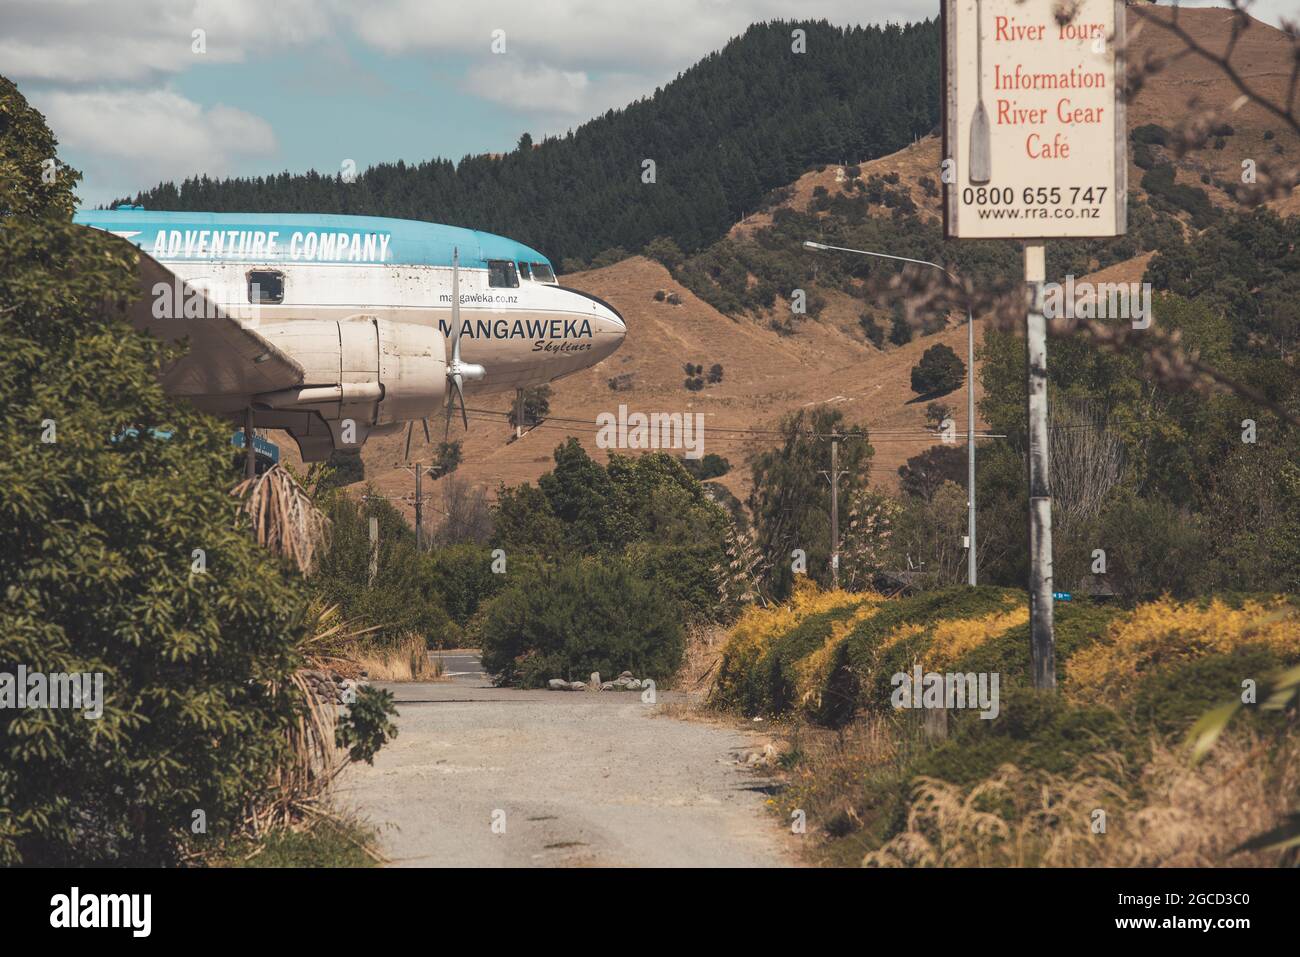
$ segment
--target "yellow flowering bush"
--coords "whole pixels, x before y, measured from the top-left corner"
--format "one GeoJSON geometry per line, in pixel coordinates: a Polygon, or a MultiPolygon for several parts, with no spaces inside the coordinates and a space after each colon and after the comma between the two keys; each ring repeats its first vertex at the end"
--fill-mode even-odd
{"type": "Polygon", "coordinates": [[[1028,605],[1024,605],[1005,612],[987,614],[978,618],[941,620],[933,626],[929,645],[922,654],[920,663],[926,671],[942,671],[960,658],[963,654],[1004,633],[1010,629],[1027,623],[1029,615],[1028,605]]]}
{"type": "Polygon", "coordinates": [[[798,662],[795,667],[797,672],[796,693],[801,705],[817,709],[821,703],[821,690],[825,687],[834,664],[836,651],[840,645],[860,622],[874,614],[878,608],[879,596],[875,596],[860,604],[851,616],[832,625],[830,634],[821,647],[798,662]]]}
{"type": "Polygon", "coordinates": [[[740,617],[730,631],[714,693],[717,701],[733,703],[738,685],[744,681],[775,643],[791,633],[810,617],[842,609],[856,609],[855,615],[863,613],[884,599],[875,593],[851,593],[841,590],[822,590],[811,580],[799,578],[789,603],[766,608],[750,607],[740,617]]]}
{"type": "Polygon", "coordinates": [[[1217,598],[1204,607],[1196,603],[1174,601],[1168,597],[1140,605],[1129,615],[1112,624],[1103,638],[1078,652],[1067,662],[1065,691],[1073,701],[1120,700],[1132,694],[1146,673],[1213,655],[1229,654],[1248,645],[1265,647],[1283,660],[1300,660],[1300,610],[1280,598],[1265,602],[1251,600],[1234,609],[1217,598]]]}

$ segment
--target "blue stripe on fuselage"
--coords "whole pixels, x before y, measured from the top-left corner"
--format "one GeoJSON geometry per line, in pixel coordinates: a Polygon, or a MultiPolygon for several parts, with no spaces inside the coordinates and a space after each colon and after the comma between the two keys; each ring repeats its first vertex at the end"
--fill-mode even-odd
{"type": "Polygon", "coordinates": [[[477,230],[395,218],[344,215],[169,212],[121,209],[84,211],[75,215],[74,222],[122,235],[160,261],[206,261],[312,263],[379,263],[395,265],[451,266],[453,249],[457,249],[463,266],[485,268],[489,259],[551,263],[538,251],[513,240],[477,230]]]}

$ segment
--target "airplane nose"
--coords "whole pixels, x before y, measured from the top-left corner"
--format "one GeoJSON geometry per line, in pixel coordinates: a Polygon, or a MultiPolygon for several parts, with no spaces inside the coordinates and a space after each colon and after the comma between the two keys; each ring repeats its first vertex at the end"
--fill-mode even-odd
{"type": "Polygon", "coordinates": [[[593,331],[597,349],[605,358],[620,348],[626,335],[626,325],[620,313],[608,304],[602,303],[597,305],[595,327],[593,331]]]}
{"type": "Polygon", "coordinates": [[[560,287],[566,292],[575,294],[585,300],[583,312],[590,310],[594,346],[601,358],[608,356],[620,347],[626,335],[626,323],[621,314],[609,303],[587,292],[565,287],[560,287]]]}
{"type": "Polygon", "coordinates": [[[617,342],[621,344],[626,334],[626,324],[621,314],[607,303],[598,303],[596,310],[596,314],[598,321],[598,331],[600,335],[617,337],[617,342]]]}

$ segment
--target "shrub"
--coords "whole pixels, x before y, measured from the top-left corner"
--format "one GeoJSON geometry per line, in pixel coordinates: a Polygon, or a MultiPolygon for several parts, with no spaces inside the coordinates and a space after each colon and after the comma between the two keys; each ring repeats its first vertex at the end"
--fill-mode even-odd
{"type": "Polygon", "coordinates": [[[1166,146],[1168,141],[1168,131],[1163,127],[1157,124],[1146,124],[1132,130],[1130,135],[1133,142],[1139,144],[1166,146]]]}
{"type": "Polygon", "coordinates": [[[722,556],[717,542],[703,542],[679,545],[638,542],[629,546],[626,555],[634,570],[650,586],[678,604],[683,620],[694,622],[716,619],[719,612],[719,566],[722,556]]]}
{"type": "Polygon", "coordinates": [[[911,341],[914,334],[913,328],[907,321],[900,306],[893,311],[891,318],[891,324],[888,339],[895,345],[901,346],[911,341]]]}
{"type": "Polygon", "coordinates": [[[672,272],[679,268],[684,260],[684,255],[676,243],[671,238],[660,236],[650,241],[643,249],[643,253],[646,257],[659,262],[672,272]]]}
{"type": "Polygon", "coordinates": [[[638,678],[650,677],[661,685],[669,680],[680,664],[685,647],[677,603],[639,576],[629,563],[618,558],[581,559],[516,580],[486,607],[482,635],[482,665],[502,685],[541,687],[548,679],[585,680],[595,671],[607,679],[629,669],[638,678]]]}
{"type": "Polygon", "coordinates": [[[861,596],[839,591],[823,591],[805,577],[797,582],[790,602],[765,608],[753,607],[747,609],[731,629],[721,662],[711,701],[715,706],[739,708],[748,712],[774,713],[768,694],[755,693],[754,688],[762,686],[756,677],[760,670],[757,664],[770,653],[773,647],[794,633],[810,620],[814,621],[814,628],[824,624],[829,636],[829,622],[847,617],[870,596],[861,596]]]}
{"type": "Polygon", "coordinates": [[[879,324],[874,316],[864,312],[859,318],[859,323],[865,337],[878,349],[884,348],[885,331],[879,324]]]}
{"type": "Polygon", "coordinates": [[[1067,668],[1066,693],[1073,699],[1122,701],[1135,693],[1143,680],[1154,670],[1215,655],[1231,654],[1253,646],[1269,650],[1283,664],[1300,659],[1300,614],[1294,606],[1280,601],[1267,602],[1247,601],[1238,608],[1232,608],[1217,598],[1206,604],[1195,602],[1180,603],[1166,598],[1139,606],[1126,619],[1113,625],[1101,640],[1074,655],[1067,668]]]}
{"type": "Polygon", "coordinates": [[[681,460],[684,467],[696,480],[701,481],[722,476],[728,473],[731,468],[731,463],[726,458],[713,453],[709,453],[699,459],[689,459],[685,458],[681,460]]]}
{"type": "Polygon", "coordinates": [[[1005,589],[955,587],[928,592],[913,598],[884,601],[871,593],[823,592],[806,579],[801,579],[790,604],[746,611],[732,628],[719,671],[713,702],[719,706],[776,713],[798,704],[817,723],[838,727],[846,723],[862,706],[890,713],[891,676],[927,656],[940,663],[955,659],[996,638],[1025,620],[1023,597],[1005,589]]]}
{"type": "Polygon", "coordinates": [[[965,365],[952,349],[941,343],[931,347],[924,352],[919,362],[911,371],[911,390],[921,395],[945,394],[958,388],[965,379],[965,365]]]}
{"type": "Polygon", "coordinates": [[[364,481],[365,475],[364,465],[360,453],[335,450],[330,456],[327,466],[330,470],[317,486],[317,492],[332,488],[339,488],[359,482],[364,481]]]}
{"type": "Polygon", "coordinates": [[[630,254],[626,250],[621,247],[612,247],[601,251],[594,257],[591,264],[593,269],[597,269],[612,265],[628,258],[630,254]]]}
{"type": "Polygon", "coordinates": [[[432,593],[438,596],[446,611],[455,623],[463,628],[482,605],[502,590],[510,574],[522,571],[519,563],[529,561],[525,555],[508,556],[505,574],[495,573],[492,569],[493,563],[492,548],[463,543],[437,549],[425,556],[427,579],[432,593]]]}
{"type": "Polygon", "coordinates": [[[1152,167],[1142,178],[1140,186],[1154,198],[1174,208],[1190,213],[1192,224],[1198,228],[1203,228],[1212,224],[1219,214],[1210,201],[1207,193],[1199,187],[1190,187],[1176,182],[1176,170],[1171,163],[1163,163],[1152,167]]]}
{"type": "MultiPolygon", "coordinates": [[[[1182,604],[1166,598],[1131,610],[1088,603],[1059,604],[1056,613],[1059,694],[1030,688],[1027,610],[1023,593],[989,588],[952,588],[902,599],[819,591],[803,581],[788,605],[746,611],[730,632],[711,703],[752,713],[781,714],[801,709],[813,722],[837,729],[836,737],[805,727],[794,740],[798,772],[782,804],[807,808],[831,837],[827,855],[885,848],[868,859],[874,864],[1085,863],[1101,847],[1086,830],[1092,808],[1105,806],[1117,830],[1141,837],[1141,843],[1115,847],[1095,860],[1150,863],[1175,854],[1223,862],[1244,837],[1276,825],[1288,808],[1296,753],[1276,763],[1257,745],[1193,770],[1171,740],[1249,677],[1261,678],[1300,657],[1300,610],[1292,600],[1238,596],[1182,604]],[[894,711],[890,677],[917,664],[931,671],[999,673],[998,720],[984,720],[972,709],[948,712],[948,737],[938,742],[924,740],[917,714],[894,711]],[[1234,808],[1244,797],[1210,797],[1233,780],[1250,790],[1249,807],[1234,808]],[[1061,813],[1069,807],[1085,808],[1080,831],[1064,830],[1061,813]],[[1231,840],[1215,836],[1215,827],[1232,810],[1231,840]],[[802,737],[839,742],[832,748],[804,747],[802,737]],[[1004,846],[998,837],[1023,836],[1023,846],[1004,846]]],[[[1253,712],[1249,735],[1288,718],[1253,712]]]]}

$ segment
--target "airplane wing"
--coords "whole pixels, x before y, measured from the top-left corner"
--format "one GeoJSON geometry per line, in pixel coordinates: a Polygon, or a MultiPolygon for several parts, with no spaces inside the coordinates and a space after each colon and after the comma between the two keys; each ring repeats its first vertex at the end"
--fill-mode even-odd
{"type": "Polygon", "coordinates": [[[300,364],[250,328],[246,328],[205,297],[201,290],[190,286],[140,248],[119,237],[138,253],[140,296],[126,312],[132,325],[168,342],[189,338],[189,352],[164,370],[161,383],[168,394],[186,398],[197,407],[210,412],[230,412],[245,408],[253,395],[281,390],[304,383],[304,371],[300,364]],[[167,288],[167,304],[186,303],[188,313],[202,318],[176,318],[173,308],[155,309],[160,288],[167,288]]]}

